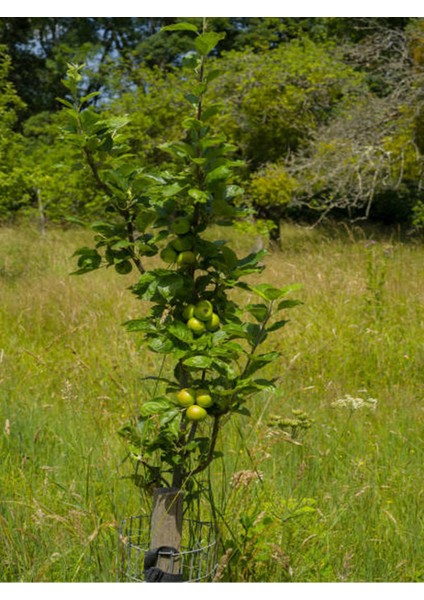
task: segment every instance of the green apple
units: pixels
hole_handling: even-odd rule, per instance
[[[194,316],[194,308],[195,308],[193,304],[189,304],[183,309],[182,316],[183,318],[186,322]]]
[[[206,327],[208,331],[215,331],[219,328],[220,324],[220,320],[219,316],[215,313],[213,313],[208,321],[206,321]]]
[[[175,263],[178,257],[178,254],[171,245],[168,245],[161,251],[160,256],[165,263],[171,264]]]
[[[191,405],[193,406],[188,407],[186,413],[187,418],[192,421],[199,421],[204,420],[207,416],[207,411],[202,407],[198,405]]]
[[[181,407],[187,407],[191,406],[195,404],[195,395],[196,395],[194,390],[189,388],[184,388],[179,391],[176,395],[177,401]]]
[[[202,300],[196,304],[194,311],[194,316],[202,321],[208,321],[212,317],[213,311],[213,307],[211,303],[207,300]]]
[[[180,253],[179,252],[177,259],[177,264],[180,266],[187,266],[194,265],[196,262],[196,257],[193,251],[184,251]]]
[[[196,391],[196,396],[195,400],[197,405],[203,408],[207,408],[211,406],[212,406],[213,402],[211,395],[209,394],[208,390],[202,389]]]
[[[171,243],[174,249],[179,252],[187,251],[192,249],[193,245],[193,240],[192,236],[183,236],[173,239]]]
[[[171,225],[171,229],[175,234],[182,235],[189,232],[191,228],[191,224],[189,220],[185,217],[176,217]]]
[[[192,330],[195,334],[199,335],[203,334],[206,330],[206,327],[204,323],[195,317],[193,317],[188,320],[187,325],[191,331]]]

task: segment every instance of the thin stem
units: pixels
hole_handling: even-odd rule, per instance
[[[133,244],[135,243],[135,234],[133,220],[133,216],[128,209],[121,209],[121,213],[125,219],[128,240]],[[145,273],[145,270],[140,260],[131,247],[131,257],[135,265],[141,274]]]

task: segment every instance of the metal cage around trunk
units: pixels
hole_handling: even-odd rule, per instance
[[[208,582],[212,581],[217,569],[217,537],[213,523],[188,519],[183,519],[182,541],[180,550],[171,553],[168,549],[158,550],[157,558],[165,567],[166,572],[178,577],[178,581],[189,582]],[[146,575],[146,558],[151,554],[150,543],[150,517],[146,515],[139,515],[130,517],[122,521],[119,532],[120,566],[118,578],[120,582],[142,582],[151,581]]]

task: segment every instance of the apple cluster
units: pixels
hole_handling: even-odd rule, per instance
[[[182,407],[186,409],[186,416],[189,421],[199,421],[204,420],[207,416],[207,409],[213,405],[213,400],[208,390],[204,389],[195,390],[191,388],[182,388],[176,395],[177,402]]]
[[[195,304],[188,304],[184,309],[182,315],[183,318],[187,324],[188,328],[196,335],[201,335],[207,331],[214,332],[219,328],[220,324],[219,316],[214,312],[212,303],[207,300],[202,300]]]
[[[193,250],[193,238],[190,234],[191,225],[189,220],[187,218],[177,217],[171,225],[171,231],[177,235],[160,253],[162,260],[169,264],[176,264],[180,267],[186,267],[195,265],[196,261],[196,256]]]

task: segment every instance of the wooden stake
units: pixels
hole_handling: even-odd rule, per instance
[[[170,546],[180,552],[182,531],[183,495],[180,489],[176,488],[155,488],[153,496],[153,507],[151,519],[150,544],[151,550],[163,546]],[[180,561],[179,557],[176,559],[164,557],[159,557],[157,566],[165,572],[176,574],[179,572],[180,565]]]

